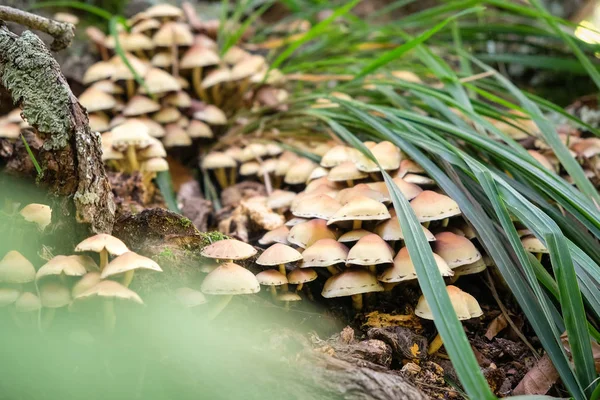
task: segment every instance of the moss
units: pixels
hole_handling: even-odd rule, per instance
[[[200,234],[204,243],[204,247],[205,246],[209,245],[217,241],[228,239],[230,239],[229,237],[217,231],[210,231],[212,232],[208,232],[202,233]]]
[[[185,228],[190,227],[192,225],[192,221],[189,219],[185,217],[184,217],[179,220],[179,221],[181,225]]]
[[[60,68],[43,43],[36,35],[29,31],[25,31],[21,36],[16,38],[7,32],[0,32],[0,48],[3,49],[2,58],[4,67],[2,71],[2,84],[10,90],[14,101],[21,104],[23,108],[23,113],[29,124],[36,126],[39,131],[50,136],[44,143],[45,149],[60,149],[66,146],[71,134],[72,124],[69,113],[70,94],[67,87],[55,79],[56,73]]]

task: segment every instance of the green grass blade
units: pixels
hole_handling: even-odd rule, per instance
[[[27,154],[35,168],[37,173],[38,179],[42,177],[43,175],[43,171],[33,153],[27,141],[22,133],[20,135],[23,143],[25,147]]]
[[[155,181],[160,191],[164,198],[167,205],[168,209],[174,212],[181,214],[181,212],[178,207],[173,187],[172,182],[170,171],[162,171],[157,173]]]
[[[109,22],[113,17],[113,15],[107,11],[99,7],[94,6],[83,2],[73,1],[49,1],[45,2],[39,2],[30,6],[28,9],[29,10],[52,7],[62,7],[78,9],[95,15],[105,19]]]

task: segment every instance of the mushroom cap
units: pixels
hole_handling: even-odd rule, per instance
[[[432,179],[426,176],[414,174],[409,173],[402,177],[402,178],[405,182],[419,185],[424,186],[431,186],[435,185],[436,182]]]
[[[329,171],[323,167],[317,166],[311,173],[307,181],[307,182],[315,180],[320,178],[327,177]]]
[[[75,249],[76,252],[91,251],[99,253],[104,249],[112,255],[118,256],[130,251],[124,243],[119,239],[107,234],[98,234],[84,240],[77,245]]]
[[[88,112],[92,112],[113,109],[117,104],[115,98],[111,95],[93,87],[88,87],[79,97],[79,102],[86,108]]]
[[[145,19],[141,21],[132,27],[131,30],[132,33],[143,33],[147,31],[154,30],[160,28],[161,24],[157,19],[149,18],[150,19]]]
[[[405,181],[399,177],[393,178],[393,180],[397,187],[405,198],[409,201],[413,199],[419,195],[424,190],[417,185],[413,183],[409,183]],[[388,197],[390,196],[389,191],[385,182],[366,183],[372,189],[381,192],[384,196]]]
[[[181,86],[178,80],[165,71],[158,68],[150,68],[144,77],[145,87],[140,88],[142,92],[148,91],[150,93],[154,94],[181,90]]]
[[[71,290],[71,294],[73,298],[77,298],[81,294],[85,292],[94,286],[101,281],[100,272],[98,271],[92,271],[84,275],[78,282],[74,284]]]
[[[163,143],[166,148],[179,147],[184,147],[192,145],[192,140],[185,130],[176,123],[171,123],[165,126],[166,133],[163,139]]]
[[[407,248],[403,247],[398,253],[394,259],[393,266],[386,269],[379,275],[378,280],[384,282],[399,282],[417,279],[416,271],[413,263],[411,259]],[[432,253],[437,266],[442,276],[453,276],[454,272],[452,270],[444,260],[444,259],[435,253]]]
[[[237,162],[230,156],[224,153],[220,152],[211,152],[205,156],[202,161],[202,168],[207,169],[228,168],[232,168],[237,167]]]
[[[336,166],[329,171],[328,180],[335,182],[342,181],[355,180],[365,178],[369,175],[357,169],[353,161],[346,161]]]
[[[327,220],[333,216],[341,207],[340,203],[331,197],[325,194],[314,194],[306,197],[301,201],[294,204],[291,208],[292,214],[297,217],[310,218],[318,218]]]
[[[52,209],[48,205],[33,203],[24,207],[19,213],[26,221],[36,223],[41,230],[45,230],[45,227],[49,225],[51,221]]]
[[[112,77],[115,71],[115,66],[113,63],[106,61],[99,61],[89,67],[86,71],[83,77],[83,83],[88,86],[90,83],[110,78]]]
[[[461,276],[463,275],[467,275],[479,273],[485,270],[487,267],[486,263],[483,258],[482,258],[472,263],[461,266],[454,269],[454,273]]]
[[[163,145],[158,139],[152,138],[151,143],[149,146],[143,149],[138,152],[138,158],[142,159],[165,158],[167,155],[166,151]]]
[[[298,284],[305,283],[313,281],[317,279],[318,275],[314,269],[310,268],[296,268],[288,274],[287,280],[288,278],[288,283],[293,284]]]
[[[290,230],[288,237],[289,242],[299,247],[306,248],[310,246],[317,241],[326,238],[337,239],[336,233],[327,227],[327,221],[319,219],[315,219],[309,221],[303,222],[293,226]]]
[[[283,285],[288,283],[288,279],[280,271],[273,269],[269,269],[271,270],[266,270],[261,272],[256,275],[256,278],[261,285],[270,286],[278,286]]]
[[[269,196],[267,200],[267,205],[272,209],[278,209],[282,208],[289,207],[296,196],[296,193],[292,191],[288,191],[277,189],[276,188]]]
[[[481,259],[481,254],[469,239],[455,234],[451,232],[442,232],[435,235],[436,240],[433,244],[433,251],[443,258],[452,269],[461,265],[470,264],[480,259]]]
[[[112,80],[116,81],[121,80],[132,80],[135,78],[129,67],[125,64],[119,55],[115,55],[109,62],[115,66],[114,71],[112,75]],[[150,65],[129,53],[125,53],[125,57],[134,71],[136,71],[139,76],[144,76],[148,71]]]
[[[345,263],[348,256],[349,248],[332,238],[325,238],[317,241],[305,250],[302,254],[304,261],[301,266],[302,268],[313,267],[325,267],[334,265],[340,263]]]
[[[325,282],[322,292],[322,296],[326,298],[342,297],[365,293],[383,291],[384,289],[373,274],[366,269],[353,267],[346,269],[340,273],[332,276]]]
[[[543,155],[537,151],[533,150],[527,150],[529,154],[545,168],[550,171],[555,171],[554,167],[548,158],[547,158]]]
[[[450,298],[450,300],[459,320],[465,320],[481,316],[483,313],[476,299],[471,295],[452,285],[448,285],[446,289]],[[429,306],[424,296],[421,296],[415,309],[415,314],[420,317],[425,319],[434,320],[433,315]]]
[[[217,295],[229,295],[252,294],[260,291],[260,285],[256,277],[248,270],[234,263],[228,262],[220,265],[213,271],[207,275],[202,283],[201,288],[202,292],[206,294]]]
[[[58,255],[51,259],[38,270],[36,274],[36,281],[47,276],[57,275],[76,276],[82,276],[89,272],[98,270],[98,267],[95,262],[91,257],[84,255],[74,255],[70,256]]]
[[[435,191],[426,190],[421,193],[410,202],[419,222],[423,222],[440,220],[461,214],[458,204],[448,196],[434,192]]]
[[[130,289],[115,281],[109,280],[103,280],[76,297],[77,300],[99,297],[110,299],[115,299],[128,300],[139,304],[143,304],[143,302],[139,295]]]
[[[144,11],[144,17],[149,18],[179,18],[184,16],[183,10],[176,6],[166,3],[161,3],[150,7]]]
[[[351,154],[351,148],[343,145],[336,145],[327,151],[323,156],[321,160],[320,165],[325,168],[332,168],[337,166],[343,163],[348,161],[352,161]]]
[[[4,307],[14,303],[18,299],[20,295],[20,291],[17,289],[13,287],[0,287],[0,307]]]
[[[38,296],[32,293],[28,292],[23,292],[18,298],[15,303],[15,308],[17,312],[29,312],[38,311],[42,306],[41,301]]]
[[[231,71],[231,79],[234,80],[243,79],[251,76],[259,72],[262,68],[266,66],[266,62],[264,57],[259,55],[250,55],[238,61],[233,67]]]
[[[209,88],[222,83],[227,82],[231,80],[231,70],[224,66],[222,66],[216,69],[215,69],[208,73],[206,77],[202,80],[201,87],[205,89]]]
[[[0,125],[0,138],[14,139],[19,138],[21,129],[18,124],[14,123],[7,123]]]
[[[361,238],[350,250],[346,260],[346,264],[360,265],[365,266],[375,265],[393,262],[393,250],[382,238],[375,234],[370,234]]]
[[[394,170],[399,168],[401,160],[401,156],[400,149],[389,141],[383,141],[375,145],[371,150],[372,154],[384,170]],[[355,162],[357,169],[364,172],[378,172],[379,168],[376,163],[375,163],[361,153],[358,153]]]
[[[384,241],[403,240],[404,236],[398,219],[395,210],[391,208],[390,213],[391,218],[388,220],[381,223],[374,228],[374,233],[380,236]],[[428,241],[434,241],[436,240],[434,236],[428,229],[423,226],[421,226],[427,240]]]
[[[153,120],[161,124],[166,124],[170,123],[175,122],[181,117],[181,113],[177,108],[173,107],[164,107],[152,116]]]
[[[218,54],[214,50],[198,44],[196,44],[189,48],[184,54],[180,62],[180,67],[183,69],[197,68],[214,65],[217,65],[220,61]]]
[[[156,157],[152,158],[146,160],[141,163],[141,171],[146,172],[154,172],[169,171],[169,164],[164,158]]]
[[[112,81],[107,79],[103,80],[98,81],[91,85],[93,87],[104,92],[111,94],[121,94],[123,93],[123,89],[118,85]]]
[[[363,237],[372,233],[372,232],[362,229],[356,229],[358,230],[353,230],[345,233],[341,235],[338,239],[338,242],[343,243],[351,242],[355,242],[359,240]]]
[[[69,288],[63,284],[59,282],[53,281],[48,281],[39,285],[39,293],[42,306],[46,308],[59,308],[67,306],[71,301],[71,297]]]
[[[249,258],[256,254],[257,250],[251,245],[235,239],[227,239],[223,240],[220,240],[207,246],[201,251],[201,255],[204,257],[216,259],[235,260],[241,260]]]
[[[364,220],[368,221],[373,220],[382,220],[389,219],[390,215],[385,205],[368,197],[359,195],[352,198],[348,203],[343,206],[327,221],[327,225],[342,221],[347,221]]]
[[[161,272],[163,271],[158,264],[151,259],[137,254],[133,252],[126,252],[112,260],[101,272],[101,279],[105,279],[109,277],[121,274],[130,271],[140,269],[146,269]]]
[[[259,265],[267,266],[280,265],[297,261],[303,258],[302,254],[293,248],[287,245],[279,243],[275,243],[263,252],[258,258],[255,262]]]
[[[223,57],[223,61],[228,64],[232,65],[236,64],[242,60],[250,55],[249,53],[237,46],[231,46],[224,55]]]
[[[254,161],[247,161],[240,165],[240,169],[239,172],[241,176],[252,176],[257,175],[258,172],[260,168],[260,164],[258,162]]]
[[[186,287],[182,287],[175,290],[175,295],[177,299],[184,307],[188,308],[192,308],[206,303],[207,301],[203,293],[199,291]]]
[[[136,95],[128,101],[126,106],[123,111],[123,115],[130,117],[154,112],[160,110],[160,104],[153,100],[145,96],[140,95]]]
[[[90,129],[94,132],[103,132],[109,130],[109,121],[107,116],[102,114],[88,114]],[[1,133],[0,136],[1,138]]]
[[[307,222],[310,220],[303,218],[298,217],[294,217],[286,221],[284,225],[291,228],[292,227],[296,225],[298,225],[305,222]]]
[[[213,138],[214,134],[211,128],[205,123],[200,120],[192,119],[187,129],[187,134],[192,138]]]
[[[112,129],[112,145],[117,148],[121,147],[134,146],[137,148],[143,148],[151,144],[151,140],[148,133],[148,129],[146,125],[136,119],[128,119],[123,123]]]
[[[297,293],[293,292],[286,292],[278,295],[276,299],[279,301],[287,302],[296,301],[301,301],[302,299]]]
[[[390,198],[382,193],[373,189],[366,184],[359,184],[352,187],[343,189],[337,194],[336,199],[341,205],[345,205],[353,198],[357,196],[364,196],[370,198],[379,202],[389,202]]]
[[[163,24],[153,36],[152,41],[156,46],[165,47],[170,47],[174,45],[179,46],[191,46],[194,40],[192,32],[187,24],[176,22],[168,22]]]
[[[281,243],[287,245],[289,244],[287,237],[289,233],[289,228],[285,224],[275,229],[267,232],[257,241],[261,245],[267,245],[275,243]]]
[[[548,254],[549,252],[545,245],[534,235],[529,235],[531,236],[526,236],[521,239],[521,242],[524,247],[526,251],[533,253],[543,253]]]
[[[304,184],[308,179],[313,170],[318,166],[310,160],[306,158],[301,158],[291,164],[285,173],[284,182],[289,185]]]
[[[203,110],[194,111],[193,118],[204,121],[212,125],[222,125],[227,124],[227,118],[225,114],[222,110],[215,106],[210,104],[204,106]]]
[[[31,282],[35,279],[36,272],[32,263],[19,252],[14,250],[8,252],[0,261],[0,282],[20,284]]]

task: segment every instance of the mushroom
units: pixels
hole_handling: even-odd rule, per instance
[[[306,158],[301,158],[290,164],[286,172],[284,178],[284,182],[289,185],[296,185],[305,183],[312,172],[317,166],[314,162]],[[277,170],[276,173],[277,176]]]
[[[143,148],[151,144],[151,138],[148,133],[148,129],[146,125],[135,119],[131,119],[112,129],[112,143],[115,148],[123,147],[127,148],[126,153],[129,166],[129,171],[139,171],[139,164],[136,153],[136,149]]]
[[[355,197],[358,196],[362,196],[367,197],[382,203],[390,201],[390,198],[382,193],[369,187],[367,184],[358,184],[350,188],[343,189],[337,194],[336,199],[341,205],[345,205]]]
[[[372,233],[372,232],[362,229],[358,229],[356,230],[352,230],[345,233],[341,235],[337,240],[341,243],[351,243],[356,242],[362,238],[363,237]]]
[[[289,303],[292,302],[297,301],[301,301],[302,299],[297,293],[293,292],[286,292],[277,296],[277,300],[281,301],[285,303],[285,309],[289,311]]]
[[[391,209],[390,214],[391,218],[388,220],[381,223],[374,228],[374,233],[380,236],[384,240],[389,242],[392,247],[394,246],[394,242],[398,240],[404,240],[404,238],[400,223],[397,217],[395,209]],[[421,226],[427,240],[428,241],[434,241],[436,240],[434,236],[428,229],[423,226]]]
[[[374,275],[377,271],[376,266],[381,264],[392,263],[393,261],[393,251],[391,248],[382,238],[375,234],[370,234],[361,238],[350,250],[346,260],[346,264],[367,266]]]
[[[352,149],[346,146],[342,145],[338,145],[333,147],[324,154],[320,161],[320,165],[325,168],[332,168],[349,161],[352,161]]]
[[[121,255],[129,251],[126,245],[119,239],[107,234],[99,234],[84,240],[77,245],[74,252],[79,252],[90,251],[99,253],[100,259],[100,270],[102,271],[108,263],[109,254],[117,256]]]
[[[362,221],[385,220],[390,218],[390,214],[385,205],[377,201],[367,197],[359,195],[351,199],[348,203],[343,206],[327,221],[327,225],[330,225],[334,223],[346,221],[353,221],[353,230],[360,229],[362,225]]]
[[[207,246],[201,251],[201,256],[214,259],[226,260],[230,262],[234,260],[243,260],[253,256],[258,252],[255,248],[248,244],[235,239],[227,239],[223,240],[220,240]]]
[[[13,287],[0,287],[0,307],[5,307],[10,305],[16,302],[20,295],[20,291],[17,289]]]
[[[211,104],[206,104],[200,109],[194,111],[193,118],[203,121],[212,125],[223,125],[227,124],[227,118],[224,112],[216,106]]]
[[[206,276],[201,286],[201,291],[206,294],[213,295],[219,295],[221,298],[215,307],[209,315],[208,318],[212,320],[224,309],[231,300],[234,295],[253,294],[260,291],[260,285],[256,277],[248,270],[238,265],[231,262],[227,262],[220,265]]]
[[[32,203],[24,207],[19,213],[26,221],[35,223],[42,232],[51,222],[52,209],[48,206],[43,204]]]
[[[113,109],[117,104],[116,100],[113,96],[98,89],[93,87],[90,87],[83,92],[79,97],[79,102],[86,108],[88,112],[94,112]]]
[[[234,179],[232,182],[228,182],[226,168],[230,168],[234,169],[237,168],[237,162],[232,157],[220,152],[211,152],[205,156],[202,160],[201,167],[206,170],[213,170],[221,188],[223,189],[229,186],[230,183],[235,184]]]
[[[530,252],[536,255],[537,258],[540,262],[543,254],[547,254],[550,252],[543,243],[537,237],[533,235],[529,235],[521,238],[521,242],[526,251]]]
[[[192,80],[194,89],[199,98],[206,98],[206,94],[202,86],[202,68],[209,66],[218,64],[220,61],[218,54],[213,50],[197,43],[191,47],[183,56],[181,60],[181,69],[192,69]]]
[[[409,202],[419,222],[424,223],[425,227],[428,227],[430,221],[442,220],[442,226],[445,227],[448,223],[448,218],[461,214],[458,204],[448,196],[427,190],[421,193]]]
[[[406,174],[402,179],[406,182],[423,186],[431,186],[435,185],[436,182],[432,179],[426,176],[414,174]]]
[[[312,282],[312,281],[316,280],[318,276],[315,270],[311,268],[301,267],[297,267],[288,274],[288,283],[297,285],[296,288],[296,293],[302,290],[304,283]]]
[[[24,292],[19,295],[18,299],[14,303],[16,312],[15,319],[18,325],[22,325],[22,318],[18,315],[24,315],[28,321],[28,325],[33,325],[38,313],[42,307],[41,301],[37,295],[33,293],[29,292]]]
[[[42,278],[50,276],[69,276],[80,277],[91,271],[95,271],[99,268],[91,257],[83,255],[75,255],[69,256],[59,255],[54,257],[45,264],[37,271],[35,279],[39,281]]]
[[[413,183],[409,183],[399,177],[395,177],[393,181],[404,197],[409,201],[413,199],[419,195],[423,190],[417,185]],[[372,189],[381,193],[386,197],[389,197],[389,191],[385,182],[374,182],[365,184]]]
[[[287,226],[283,225],[275,229],[267,232],[257,241],[261,245],[267,245],[275,243],[281,243],[286,245],[290,245],[287,239],[289,233],[289,229]]]
[[[337,239],[336,233],[327,227],[327,221],[319,219],[309,220],[310,221],[301,222],[296,225],[292,226],[288,235],[288,242],[302,248],[307,248],[317,241],[326,238]]]
[[[20,253],[14,250],[8,252],[0,261],[0,282],[3,282],[13,284],[25,284],[34,281],[36,273],[35,269],[32,263]]]
[[[297,261],[302,260],[303,256],[298,251],[291,247],[280,243],[276,243],[271,246],[262,253],[256,261],[256,264],[264,266],[279,266],[279,271],[283,276],[287,276],[285,264]],[[287,291],[287,284],[283,284],[282,290]]]
[[[142,182],[144,186],[148,187],[153,179],[156,178],[158,172],[169,171],[169,165],[167,161],[163,158],[158,157],[154,157],[146,160],[141,163]]]
[[[160,104],[153,100],[145,96],[137,95],[129,100],[123,110],[122,114],[127,117],[133,117],[140,116],[155,112],[160,110]]]
[[[449,298],[459,320],[465,320],[478,317],[484,314],[477,301],[474,297],[455,286],[449,284],[446,288]],[[414,314],[424,319],[434,320],[433,314],[423,294],[419,299]],[[428,352],[430,354],[434,354],[443,344],[442,340],[439,333],[430,344]]]
[[[137,254],[133,252],[126,252],[112,260],[101,272],[101,279],[123,274],[123,280],[122,282],[123,286],[128,287],[133,279],[135,270],[140,269],[145,269],[159,272],[163,272],[158,264],[151,259]]]
[[[470,264],[480,259],[481,259],[481,254],[473,244],[471,241],[466,238],[450,232],[441,232],[434,236],[436,240],[433,244],[433,251],[442,257],[451,268],[455,268],[463,265]]]
[[[385,290],[391,290],[396,285],[401,282],[417,279],[417,276],[414,265],[412,261],[407,248],[403,247],[394,258],[392,267],[387,268],[378,276],[378,280],[384,283]],[[433,252],[433,257],[442,276],[447,277],[455,274],[442,257],[434,253]]]
[[[282,212],[290,207],[295,197],[297,196],[295,192],[277,189],[268,196],[267,203],[268,207],[274,210]]]
[[[41,283],[38,287],[41,303],[43,308],[49,309],[44,315],[41,325],[43,329],[47,329],[53,321],[56,311],[56,309],[67,306],[71,301],[71,297],[70,292],[67,286],[57,281],[48,281]]]
[[[384,170],[394,170],[399,168],[401,160],[401,156],[400,149],[389,141],[382,141],[370,149],[375,158]],[[361,153],[358,152],[354,160],[357,169],[364,172],[371,173],[379,172],[379,166]]]
[[[261,272],[256,275],[258,282],[262,285],[269,286],[270,291],[273,298],[275,299],[277,295],[276,286],[287,286],[288,280],[286,276],[279,271],[274,269],[270,269]]]
[[[346,182],[349,187],[354,186],[354,181],[365,178],[369,175],[357,169],[353,161],[347,161],[338,165],[330,170],[328,176],[328,180],[335,182]]]
[[[194,308],[201,305],[205,304],[207,301],[203,293],[199,291],[186,287],[182,287],[175,290],[175,294],[176,298],[183,307],[188,308]]]
[[[383,291],[384,289],[377,280],[375,276],[370,271],[361,268],[351,267],[338,274],[332,276],[326,281],[322,291],[322,296],[326,298],[342,297],[351,296],[352,300],[353,308],[358,311],[362,310],[363,306],[362,294],[366,293]]]
[[[328,270],[333,276],[339,272],[335,265],[346,262],[349,250],[345,245],[337,241],[333,238],[325,238],[317,241],[313,244],[305,249],[302,255],[304,261],[301,266],[301,268],[315,267],[327,267]]]
[[[81,279],[73,286],[71,290],[71,294],[73,298],[77,298],[81,294],[93,287],[101,281],[100,272],[96,271],[92,271],[87,273],[81,277]]]
[[[301,200],[292,205],[291,210],[292,214],[297,217],[308,218],[317,218],[327,220],[331,218],[341,207],[340,203],[331,197],[325,194],[318,194],[310,195],[310,194]]]

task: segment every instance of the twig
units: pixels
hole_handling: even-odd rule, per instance
[[[54,51],[62,50],[70,45],[75,35],[75,27],[72,23],[59,22],[7,6],[0,6],[0,20],[18,23],[27,27],[44,32],[52,36],[54,39],[50,47]]]

